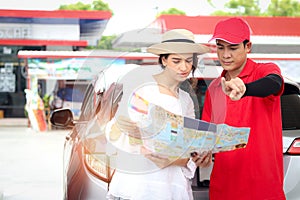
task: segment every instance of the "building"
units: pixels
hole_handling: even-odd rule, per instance
[[[160,15],[149,27],[142,29],[130,31],[122,34],[115,40],[113,46],[121,48],[134,48],[148,46],[160,41],[161,34],[168,30],[178,28],[184,28],[193,32],[196,36],[196,41],[208,45],[213,49],[215,45],[208,42],[212,35],[214,28],[218,21],[229,17],[227,16],[194,16],[172,15]],[[241,18],[246,19],[252,30],[251,40],[253,43],[252,53],[298,53],[300,48],[300,29],[294,27],[300,27],[300,17],[265,17],[245,16]]]
[[[26,50],[46,52],[63,51],[73,52],[81,50],[87,46],[95,46],[100,39],[112,14],[107,11],[64,11],[60,10],[52,11],[20,10],[0,10],[0,111],[4,112],[4,117],[24,117],[25,94],[24,89],[30,85],[28,74],[28,65],[24,61],[27,55],[17,55],[20,50]],[[197,42],[205,44],[211,47],[213,52],[216,45],[207,42],[211,36],[215,25],[220,20],[228,17],[222,16],[193,16],[161,15],[149,26],[143,29],[129,31],[120,35],[113,43],[113,47],[118,48],[132,49],[146,47],[155,43],[160,42],[162,33],[169,29],[180,28],[185,28],[190,30],[195,33]],[[251,39],[253,43],[252,53],[264,53],[281,54],[298,53],[300,46],[300,29],[294,28],[300,26],[300,17],[242,17],[248,22],[252,29],[252,35]],[[47,57],[42,58],[37,57],[28,61],[33,62],[39,59],[48,65],[60,63],[59,57],[51,58]],[[50,82],[40,78],[38,81],[39,92],[44,93]],[[55,56],[61,56],[60,53],[53,52]],[[70,60],[64,58],[64,61],[72,61],[70,56]],[[78,62],[83,61],[76,57]],[[152,59],[146,62],[152,62]]]
[[[25,96],[24,91],[27,79],[25,66],[19,62],[17,55],[18,51],[23,50],[62,50],[75,51],[87,46],[95,46],[100,39],[102,34],[105,29],[108,22],[112,15],[110,11],[71,11],[59,10],[51,11],[29,10],[0,10],[0,109],[4,113],[4,117],[24,117]],[[45,83],[41,80],[39,84],[43,89]]]

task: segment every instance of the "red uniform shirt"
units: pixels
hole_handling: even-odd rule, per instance
[[[285,199],[283,188],[283,165],[282,130],[280,96],[283,90],[283,85],[278,95],[271,95],[264,98],[247,96],[238,101],[233,101],[223,93],[219,77],[211,83],[207,91],[203,110],[202,119],[209,122],[218,123],[225,123],[232,126],[241,127],[251,127],[247,148],[227,152],[217,153],[215,156],[215,160],[210,182],[210,200],[278,200]],[[269,74],[277,74],[281,76],[280,70],[278,66],[272,63],[256,63],[249,58],[244,68],[238,77],[246,83],[252,82],[261,78]],[[223,71],[222,76],[227,72]]]

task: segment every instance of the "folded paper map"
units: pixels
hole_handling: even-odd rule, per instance
[[[142,111],[131,106],[131,110],[129,112],[130,117],[139,124],[140,129],[142,136],[143,145],[150,150],[169,157],[172,158],[185,157],[189,157],[192,152],[196,152],[211,151],[215,153],[243,148],[245,148],[247,144],[250,131],[250,128],[246,127],[235,127],[224,124],[217,124],[205,122],[206,121],[181,116],[167,111],[159,106],[147,103],[147,109],[144,107]]]

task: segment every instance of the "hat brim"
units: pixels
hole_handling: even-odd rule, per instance
[[[213,40],[222,40],[231,44],[239,44],[243,42],[244,40],[238,37],[231,36],[223,34],[219,34],[221,35],[216,35],[211,38],[208,42],[211,42]]]
[[[191,53],[204,54],[209,52],[210,50],[210,48],[204,45],[194,43],[178,42],[165,42],[167,43],[163,43],[155,44],[147,48],[147,52],[152,53],[157,55],[164,54],[174,54]]]

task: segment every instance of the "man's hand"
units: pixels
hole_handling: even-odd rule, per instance
[[[192,153],[191,156],[193,161],[195,162],[196,166],[203,167],[207,167],[211,165],[212,161],[212,152],[210,151],[208,152],[203,152],[199,154],[196,152]]]
[[[231,100],[235,101],[240,100],[246,91],[246,87],[244,83],[241,79],[237,77],[232,79],[228,81],[227,82],[223,76],[221,79],[221,81],[222,89],[225,94],[230,97]]]

